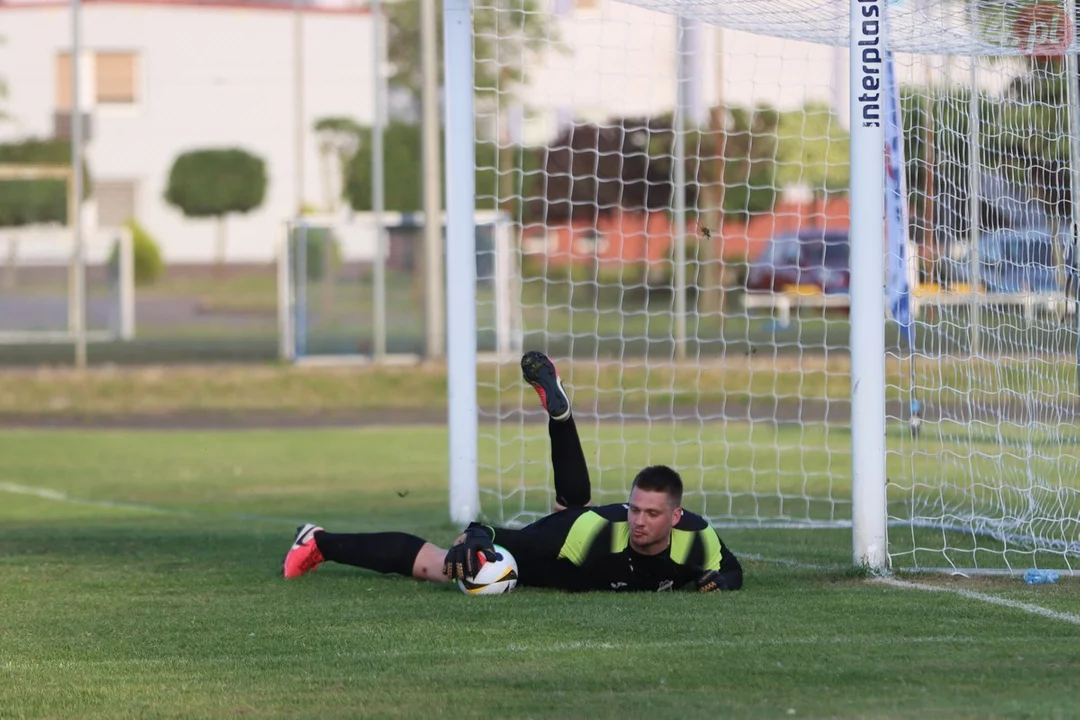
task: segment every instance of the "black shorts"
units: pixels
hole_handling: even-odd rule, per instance
[[[559,558],[559,554],[574,523],[588,508],[577,507],[552,513],[520,529],[495,528],[495,543],[504,547],[513,555],[518,565],[519,583],[524,586],[547,587],[566,589],[576,589],[580,584],[580,569],[568,560]]]

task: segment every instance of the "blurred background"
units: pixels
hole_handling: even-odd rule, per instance
[[[444,207],[441,141],[443,69],[440,5],[401,0],[378,3],[167,0],[0,0],[0,166],[0,291],[0,363],[70,363],[80,304],[74,237],[85,247],[87,362],[124,363],[400,355],[438,359],[444,352],[442,224],[424,218]],[[606,0],[486,0],[474,4],[478,302],[481,349],[512,355],[523,343],[586,356],[632,352],[719,355],[768,347],[780,352],[847,347],[848,101],[846,49],[811,29],[783,33],[780,14],[740,2],[727,27]],[[1059,134],[1070,122],[1064,64],[1051,52],[992,58],[954,55],[947,44],[929,44],[896,60],[904,126],[908,261],[918,317],[914,342],[929,355],[977,350],[1065,352],[1076,343],[1067,291],[1073,284],[1069,150]],[[75,127],[84,170],[78,228],[69,216],[72,184],[31,170],[70,167]],[[983,122],[972,131],[971,88],[978,88]],[[945,3],[936,18],[965,17],[962,3]],[[982,312],[971,302],[973,285],[988,294]],[[976,214],[981,251],[975,260],[970,247]],[[889,343],[899,348],[900,334],[890,325]],[[980,160],[968,162],[974,136]]]

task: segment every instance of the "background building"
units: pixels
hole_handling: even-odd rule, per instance
[[[322,116],[348,116],[366,125],[375,117],[371,17],[363,8],[307,7],[302,10],[302,128],[296,125],[297,96],[294,71],[294,35],[296,16],[290,5],[253,2],[213,4],[187,0],[83,0],[81,95],[85,117],[87,163],[94,181],[94,202],[88,204],[89,225],[115,226],[133,216],[155,236],[168,262],[210,261],[214,251],[214,221],[186,219],[163,199],[171,163],[180,152],[206,147],[240,147],[265,159],[269,183],[264,205],[247,215],[228,218],[228,261],[269,259],[283,232],[283,221],[297,210],[299,172],[294,158],[298,132],[303,143],[303,202],[317,204],[325,197],[319,152],[312,126]],[[0,71],[9,88],[5,109],[11,120],[0,123],[0,142],[69,135],[71,13],[66,2],[0,2]]]

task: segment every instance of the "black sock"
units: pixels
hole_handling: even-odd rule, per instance
[[[551,444],[551,455],[556,495],[556,502],[565,507],[583,507],[591,500],[591,485],[587,465],[574,420],[572,416],[562,422],[549,419],[549,436]]]
[[[323,531],[315,533],[314,539],[319,550],[326,560],[373,570],[382,574],[394,573],[411,577],[415,560],[426,541],[416,536],[398,532],[370,533],[331,533]]]

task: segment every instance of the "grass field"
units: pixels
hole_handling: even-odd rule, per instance
[[[295,367],[276,363],[215,364],[130,367],[96,366],[83,373],[62,367],[19,368],[0,373],[0,414],[102,415],[134,412],[150,414],[193,411],[230,413],[271,410],[308,414],[397,408],[440,409],[446,407],[446,364]],[[556,355],[577,407],[633,413],[650,406],[704,407],[753,402],[794,406],[824,401],[845,403],[851,399],[850,358],[844,351],[790,356],[763,353],[679,362],[632,357],[580,358],[571,363]],[[924,406],[943,407],[973,404],[1016,410],[1029,401],[1067,408],[1075,404],[1078,369],[1073,359],[1036,356],[921,359],[917,367],[917,395]],[[523,385],[516,360],[499,365],[483,363],[478,368],[478,401],[484,409],[518,407],[531,391]],[[885,358],[887,400],[907,403],[911,386],[907,363],[891,355]]]
[[[0,444],[0,718],[429,717],[636,717],[1063,718],[1080,716],[1080,609],[1075,580],[1030,588],[1014,578],[920,578],[920,587],[869,580],[850,571],[850,531],[724,530],[723,539],[744,559],[748,579],[742,593],[717,595],[572,596],[530,589],[495,598],[468,598],[454,589],[334,565],[292,583],[280,579],[280,563],[297,523],[312,519],[334,530],[413,530],[437,542],[448,543],[458,530],[446,520],[446,430],[423,428],[230,432],[4,432]],[[542,458],[542,440],[527,451]]]

